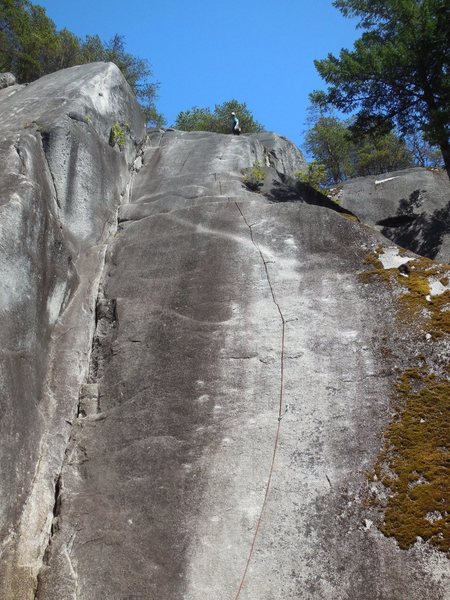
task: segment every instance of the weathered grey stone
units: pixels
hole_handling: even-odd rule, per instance
[[[0,73],[0,89],[3,89],[7,87],[12,86],[16,84],[16,79],[15,77],[12,73],[6,72],[2,73]]]
[[[335,194],[340,203],[358,216],[362,221],[379,230],[388,238],[397,244],[418,254],[444,262],[450,262],[450,182],[445,171],[435,169],[413,168],[375,176],[356,178],[336,187]]]
[[[78,409],[78,414],[81,418],[89,416],[97,415],[99,412],[99,410],[98,383],[84,383],[81,388]]]
[[[265,156],[265,163],[273,167],[284,177],[293,177],[296,172],[300,172],[306,170],[306,163],[303,156],[295,145],[288,139],[270,132],[266,132],[258,134],[253,134],[252,137],[260,142],[264,147],[266,151]]]
[[[142,167],[134,179],[130,203],[120,207],[120,231],[109,243],[97,312],[97,326],[87,383],[98,386],[99,413],[76,420],[58,490],[56,525],[39,581],[37,600],[94,599],[235,600],[299,599],[308,600],[446,600],[450,588],[445,578],[446,558],[421,544],[405,552],[375,528],[376,512],[364,503],[368,470],[379,452],[381,435],[391,417],[390,396],[398,369],[405,368],[418,352],[426,352],[428,361],[447,348],[444,342],[420,344],[414,329],[402,327],[396,317],[397,290],[384,285],[381,277],[366,288],[359,279],[369,253],[387,239],[324,205],[313,193],[303,196],[285,185],[282,167],[266,164],[265,195],[250,192],[242,185],[242,171],[269,154],[261,136],[236,136],[170,131],[151,133],[145,147]],[[291,145],[273,137],[279,160]],[[287,175],[297,168],[299,157],[294,155]]]
[[[87,368],[95,320],[93,314],[106,243],[111,230],[115,228],[117,208],[127,191],[129,168],[144,134],[143,119],[130,89],[117,68],[113,64],[97,63],[66,70],[43,78],[10,94],[0,93],[0,158],[2,165],[0,180],[0,270],[2,274],[0,293],[0,406],[2,417],[0,424],[0,536],[1,541],[0,597],[10,600],[34,598],[36,579],[47,543],[53,516],[55,482],[59,474],[71,429],[71,423],[77,412],[79,389]],[[126,150],[122,154],[108,145],[110,127],[117,121],[130,123]],[[67,113],[86,114],[85,123],[74,120]]]

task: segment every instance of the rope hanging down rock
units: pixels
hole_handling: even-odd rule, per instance
[[[280,358],[280,378],[279,401],[276,432],[274,442],[272,457],[263,501],[260,513],[257,522],[250,549],[243,574],[236,594],[233,600],[239,600],[240,595],[243,588],[254,551],[259,531],[264,514],[269,494],[279,442],[281,422],[287,411],[287,405],[284,405],[284,361],[285,339],[285,331],[286,321],[275,295],[268,270],[266,261],[262,252],[253,235],[252,226],[247,220],[239,204],[235,202],[236,207],[249,230],[252,243],[255,247],[259,254],[263,263],[267,280],[271,293],[273,301],[276,306],[279,313],[282,326],[281,353]]]

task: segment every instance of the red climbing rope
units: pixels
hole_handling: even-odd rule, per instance
[[[265,510],[269,494],[276,458],[280,433],[281,424],[281,420],[283,416],[284,390],[284,358],[285,336],[285,326],[286,322],[283,314],[275,296],[268,270],[266,261],[260,248],[256,242],[253,235],[252,227],[248,222],[239,204],[234,202],[250,232],[251,241],[259,253],[264,265],[267,280],[271,293],[274,304],[276,305],[281,318],[282,326],[281,354],[280,363],[280,388],[279,397],[278,420],[270,468],[263,501],[260,513],[257,522],[250,549],[243,574],[236,594],[233,600],[238,600],[244,585],[256,543],[257,538]]]

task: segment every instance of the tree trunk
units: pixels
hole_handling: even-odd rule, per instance
[[[448,138],[446,141],[440,144],[440,149],[442,153],[444,161],[445,168],[449,179],[450,181],[450,144],[448,140]]]
[[[424,94],[424,99],[427,105],[429,113],[429,133],[431,133],[430,139],[438,145],[442,153],[445,167],[449,179],[450,181],[450,144],[447,127],[443,125],[439,116],[441,107],[437,103],[427,79],[425,77]]]

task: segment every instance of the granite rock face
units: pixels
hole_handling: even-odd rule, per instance
[[[83,409],[73,429],[60,482],[55,530],[39,580],[37,599],[81,598],[248,599],[291,598],[322,599],[412,598],[445,600],[446,584],[440,579],[446,559],[421,547],[405,552],[371,525],[375,517],[364,504],[368,468],[375,460],[390,412],[390,395],[395,377],[395,361],[407,363],[416,339],[398,328],[394,293],[379,282],[367,287],[359,280],[366,256],[386,239],[335,211],[298,196],[282,203],[281,163],[270,164],[270,148],[276,144],[278,161],[288,164],[283,180],[301,166],[301,155],[275,136],[235,136],[170,131],[150,133],[128,203],[119,209],[119,231],[108,247],[90,368],[83,394]],[[242,184],[242,172],[256,161],[265,163],[267,196],[248,191]],[[388,334],[394,348],[402,338],[402,357],[387,358],[380,351],[381,342]],[[294,153],[289,162],[282,153]]]
[[[437,369],[449,350],[446,335],[432,340],[421,325],[407,326],[398,318],[399,285],[387,285],[384,276],[367,279],[367,260],[375,252],[395,262],[399,250],[378,232],[358,223],[352,214],[308,189],[289,184],[294,173],[304,168],[303,156],[289,141],[271,133],[235,136],[202,132],[150,131],[144,144],[141,116],[118,72],[110,65],[98,64],[61,72],[0,98],[13,120],[2,138],[8,166],[1,184],[4,215],[0,249],[3,273],[11,273],[2,302],[2,427],[1,458],[2,530],[0,596],[12,600],[267,600],[277,599],[330,600],[446,600],[450,589],[443,554],[420,541],[405,551],[378,530],[379,510],[367,502],[368,473],[376,461],[385,429],[395,413],[391,397],[399,373],[424,358]],[[244,174],[257,162],[267,175],[258,194],[243,185]],[[109,146],[111,125],[128,123],[129,140],[122,152]],[[45,111],[32,114],[32,98],[45,96]],[[22,116],[32,124],[21,130]]]
[[[53,518],[54,492],[78,403],[79,388],[87,365],[94,325],[93,312],[97,295],[98,279],[102,268],[106,241],[112,228],[116,227],[116,212],[130,180],[129,164],[144,136],[143,120],[132,93],[117,67],[111,64],[99,63],[70,69],[45,77],[27,86],[12,86],[0,91],[0,153],[2,168],[0,179],[0,269],[3,277],[0,295],[0,392],[1,396],[0,445],[0,528],[2,544],[2,560],[0,564],[0,598],[34,598],[34,589]],[[111,125],[118,121],[130,124],[127,146],[122,153],[108,144]]]
[[[350,180],[335,190],[336,198],[345,207],[353,212],[365,223],[369,224],[395,243],[420,255],[445,262],[450,262],[450,183],[446,172],[436,169],[413,168],[377,176],[363,177]]]

